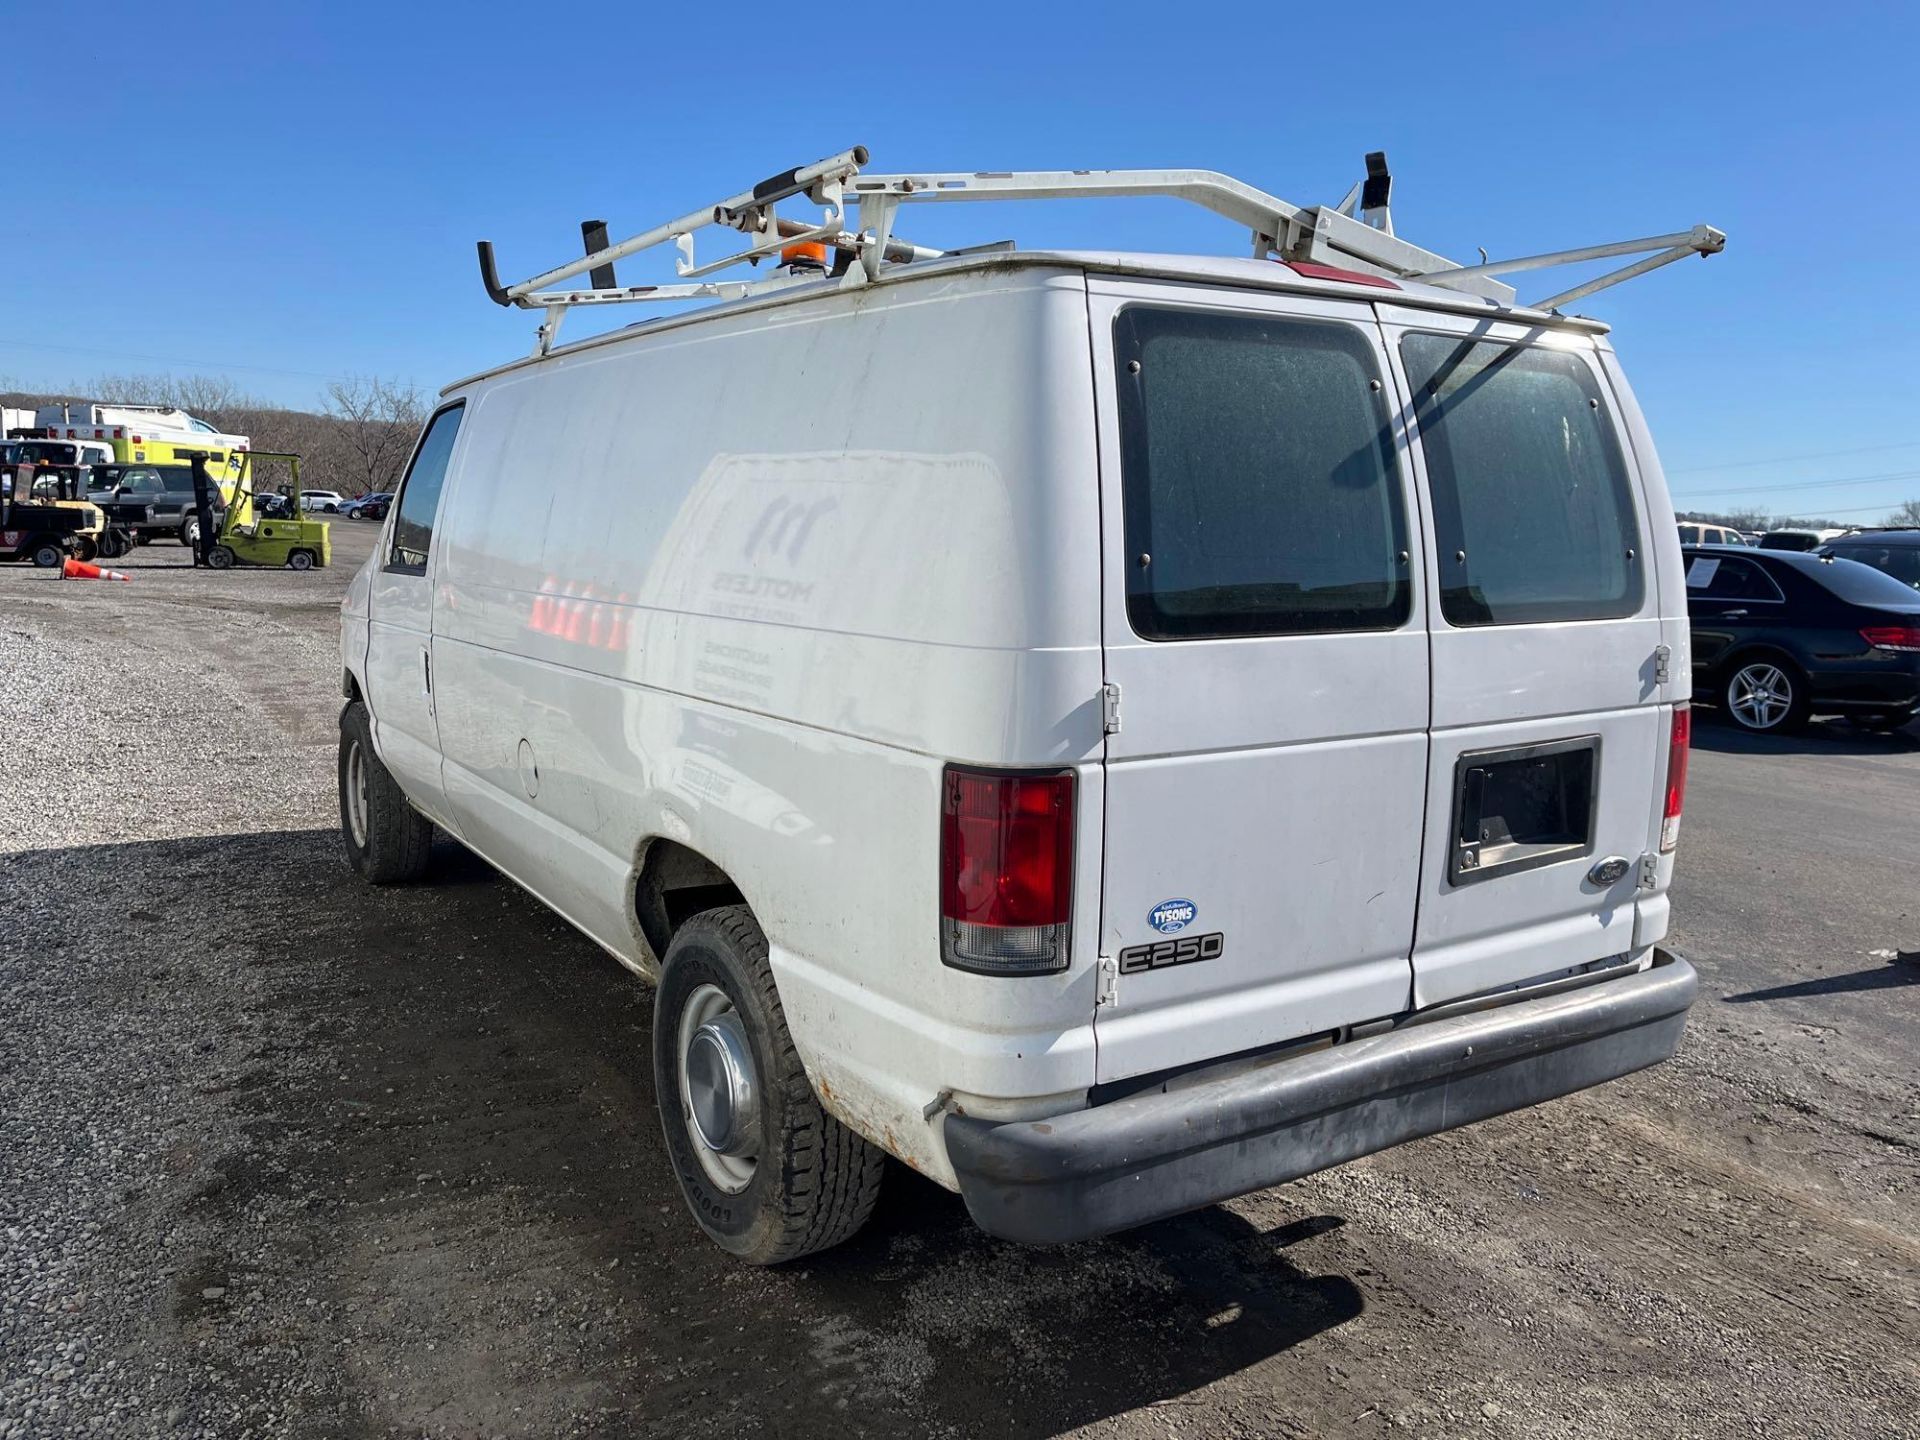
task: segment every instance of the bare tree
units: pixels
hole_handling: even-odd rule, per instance
[[[1891,526],[1905,526],[1920,527],[1920,499],[1911,499],[1904,502],[1888,516],[1885,523]]]
[[[360,493],[394,489],[426,412],[417,387],[377,377],[355,377],[331,383],[328,389],[327,414],[341,422],[352,461],[349,484]]]
[[[229,411],[260,407],[260,403],[247,396],[228,378],[205,375],[105,374],[94,377],[82,391],[89,397],[103,402],[161,406],[182,409],[222,427]]]

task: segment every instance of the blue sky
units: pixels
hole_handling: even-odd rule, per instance
[[[58,32],[91,39],[10,71],[0,141],[16,196],[0,215],[0,385],[39,386],[127,370],[221,372],[271,400],[310,405],[330,376],[378,372],[431,388],[528,347],[534,316],[493,307],[478,286],[471,245],[490,236],[513,279],[570,255],[587,214],[628,233],[731,192],[772,171],[863,142],[880,170],[1199,166],[1224,170],[1300,203],[1339,199],[1373,147],[1389,152],[1400,233],[1455,257],[1522,253],[1713,223],[1731,235],[1723,256],[1685,262],[1580,307],[1609,321],[1661,445],[1679,507],[1741,504],[1865,517],[1920,492],[1920,281],[1906,248],[1920,218],[1910,164],[1920,141],[1920,7],[1908,5],[1327,5],[1322,15],[1275,5],[605,7],[606,20],[573,8],[437,3],[62,6]],[[1105,201],[1023,210],[960,206],[913,213],[914,234],[941,246],[1016,236],[1027,247],[1080,244],[1239,253],[1239,231],[1174,203]],[[40,6],[0,0],[0,21],[42,30]]]

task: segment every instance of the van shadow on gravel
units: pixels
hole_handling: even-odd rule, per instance
[[[1214,1208],[1103,1242],[1043,1251],[1006,1246],[976,1231],[958,1198],[896,1166],[874,1223],[846,1247],[772,1271],[741,1267],[706,1241],[686,1212],[663,1154],[649,1073],[650,990],[459,846],[436,848],[434,884],[373,891],[350,873],[330,832],[307,831],[41,853],[113,884],[175,869],[179,854],[238,880],[184,930],[178,912],[130,915],[121,951],[136,968],[158,956],[233,1007],[233,1023],[181,1100],[237,1116],[245,1145],[207,1158],[161,1199],[196,1248],[172,1283],[172,1344],[213,1357],[230,1395],[293,1393],[294,1434],[976,1434],[1045,1435],[1178,1397],[1270,1359],[1362,1313],[1362,1293],[1345,1274],[1319,1275],[1288,1258],[1288,1248],[1340,1227],[1339,1216],[1309,1216],[1264,1233],[1233,1212]]]

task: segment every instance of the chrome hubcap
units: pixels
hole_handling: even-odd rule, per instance
[[[750,1043],[743,1023],[730,998],[719,987],[705,983],[694,990],[680,1016],[678,1041],[679,1071],[682,1105],[697,1157],[710,1182],[729,1194],[744,1190],[754,1177],[761,1140],[757,1081]]]
[[[1769,729],[1779,724],[1787,715],[1793,700],[1791,684],[1782,670],[1773,664],[1757,663],[1745,667],[1734,676],[1728,690],[1728,704],[1737,717],[1751,729]]]
[[[347,758],[346,805],[350,835],[356,848],[364,849],[367,843],[367,823],[368,801],[366,763],[362,747],[355,742],[350,744]]]

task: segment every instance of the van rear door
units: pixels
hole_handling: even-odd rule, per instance
[[[1119,1080],[1330,1031],[1406,1009],[1427,768],[1428,666],[1425,605],[1412,552],[1418,521],[1378,326],[1367,304],[1089,276],[1101,453],[1105,666],[1119,728],[1107,736],[1101,954],[1109,972],[1095,1019],[1098,1080]]]
[[[1403,403],[1412,416],[1414,462],[1427,494],[1427,583],[1431,595],[1432,737],[1421,892],[1413,956],[1415,1004],[1425,1006],[1491,991],[1624,955],[1633,948],[1641,856],[1652,848],[1671,720],[1660,680],[1660,591],[1648,505],[1591,338],[1384,305],[1380,312]]]

